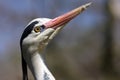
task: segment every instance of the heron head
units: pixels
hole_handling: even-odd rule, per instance
[[[33,49],[41,51],[49,42],[49,41],[53,39],[53,38],[68,22],[78,15],[87,8],[90,4],[86,4],[86,5],[81,6],[67,13],[57,17],[53,19],[43,18],[38,18],[33,20],[28,24],[23,33],[21,39],[21,45],[25,47],[23,48],[27,48],[32,46],[32,47],[31,51]]]
[[[49,28],[46,26],[45,25],[46,23],[50,23],[48,22],[52,20],[53,19],[45,18],[39,18],[32,20],[26,27],[23,32],[20,43],[21,43],[22,48],[27,48],[32,46],[33,47],[37,49],[39,48],[39,50],[43,49],[49,42],[49,41],[53,39],[53,35],[54,37],[58,32],[57,33],[58,28],[49,27]],[[61,28],[65,25],[61,25],[61,26],[58,27]]]

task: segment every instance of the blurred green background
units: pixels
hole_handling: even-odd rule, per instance
[[[71,21],[51,42],[48,46],[45,52],[46,58],[46,63],[47,63],[50,70],[56,78],[58,80],[120,80],[120,25],[120,0],[0,0],[0,80],[22,80],[21,61],[20,57],[21,55],[20,51],[19,42],[21,34],[25,27],[29,22],[35,18],[42,17],[54,18],[75,8],[86,3],[91,2],[93,3],[89,8],[80,15]],[[31,73],[29,73],[29,80],[33,80]]]

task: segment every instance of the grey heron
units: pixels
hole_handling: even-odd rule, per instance
[[[23,80],[28,80],[27,67],[28,66],[32,73],[35,80],[55,80],[55,79],[51,73],[48,69],[44,62],[44,61],[41,55],[42,51],[44,50],[47,45],[60,30],[71,20],[78,15],[88,7],[91,3],[90,3],[83,5],[67,13],[53,19],[45,18],[38,18],[33,20],[27,25],[22,34],[20,41],[21,52],[22,68],[23,76]]]

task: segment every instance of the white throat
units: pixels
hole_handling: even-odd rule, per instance
[[[31,60],[32,64],[31,66],[33,66],[33,70],[30,71],[32,71],[34,76],[36,80],[55,80],[55,79],[51,73],[48,69],[43,61],[43,60],[39,53],[36,53],[36,54],[32,56]]]
[[[39,53],[34,53],[31,57],[30,56],[28,60],[28,56],[29,56],[31,55],[26,55],[26,57],[24,56],[32,73],[35,79],[36,80],[55,80],[55,79],[51,73],[46,66],[42,58]]]

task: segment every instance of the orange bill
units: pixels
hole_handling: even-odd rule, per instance
[[[45,28],[52,28],[56,29],[56,28],[66,24],[71,20],[74,18],[82,12],[89,6],[91,5],[91,3],[87,3],[87,4],[81,6],[66,13],[53,19],[48,22],[44,24]]]

